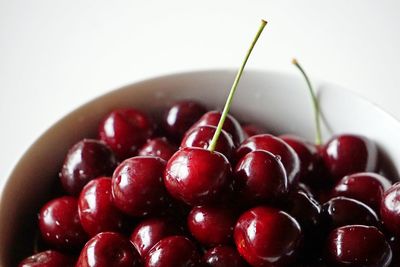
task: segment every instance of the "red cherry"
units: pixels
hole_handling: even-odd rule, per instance
[[[82,227],[79,219],[77,201],[74,197],[65,196],[54,199],[44,205],[40,211],[39,216],[39,226],[43,239],[49,244],[62,249],[74,249],[82,247],[88,238]]]
[[[322,156],[326,167],[335,181],[347,175],[359,172],[373,172],[376,170],[378,161],[378,151],[375,143],[374,143],[365,137],[357,135],[343,134],[334,137],[326,143],[322,149]]]
[[[206,266],[213,267],[248,267],[248,264],[241,258],[236,249],[228,246],[219,246],[213,248],[209,250],[204,254],[203,259],[206,265]]]
[[[228,188],[231,183],[231,166],[225,156],[216,151],[212,152],[208,150],[200,148],[192,148],[186,147],[175,153],[168,162],[164,174],[164,182],[170,194],[175,198],[181,200],[190,205],[199,205],[216,201],[224,191]]]
[[[125,213],[132,216],[143,216],[150,213],[154,213],[162,209],[166,206],[168,198],[163,182],[162,177],[166,162],[160,158],[148,156],[138,156],[126,160],[119,165],[115,171],[112,178],[112,192],[115,206]]]
[[[60,173],[60,179],[65,190],[72,195],[78,195],[84,186],[91,180],[100,176],[106,176],[111,175],[117,165],[116,159],[112,151],[104,143],[97,140],[89,139],[84,139],[76,144],[69,150]]]
[[[243,157],[241,159],[237,164],[235,170],[235,186],[239,196],[239,199],[243,202],[252,204],[267,201],[272,202],[288,194],[288,181],[284,167],[279,159],[271,153],[263,150],[256,150],[250,152]]]
[[[198,147],[208,149],[217,128],[218,127],[212,126],[205,125],[207,126],[202,126],[191,128],[191,130],[186,133],[183,138],[181,142],[181,148],[188,147]],[[215,150],[221,153],[229,159],[231,159],[233,155],[235,148],[234,144],[230,135],[223,130],[222,130],[217,143]]]
[[[332,231],[328,237],[327,246],[327,254],[332,266],[357,266],[380,267],[385,267],[389,266],[392,258],[392,253],[390,247],[383,234],[375,227],[356,225],[351,225],[338,228]]]
[[[168,161],[173,154],[177,151],[177,147],[176,147],[169,142],[166,138],[162,137],[162,138],[149,139],[145,145],[141,147],[141,148],[138,153],[139,156],[156,156],[166,161]]]
[[[244,132],[247,137],[247,138],[252,136],[267,133],[267,131],[262,127],[258,125],[252,124],[246,124],[242,126]]]
[[[301,190],[296,190],[298,191],[291,192],[287,200],[288,202],[287,212],[297,220],[300,224],[303,230],[308,230],[306,231],[315,230],[316,225],[317,227],[320,222],[321,216],[321,207],[319,203],[311,196]]]
[[[343,196],[356,199],[364,203],[375,210],[379,212],[380,205],[384,192],[391,186],[391,182],[387,179],[379,174],[373,173],[358,173],[343,177],[336,185],[333,190],[332,193],[333,196]]]
[[[163,117],[162,124],[163,128],[170,137],[175,139],[180,140],[187,130],[207,111],[205,107],[199,103],[194,101],[188,100],[184,100],[174,103],[170,108],[166,110]]]
[[[380,213],[383,223],[388,230],[398,237],[400,237],[400,181],[391,187],[384,193],[383,198],[381,204]]]
[[[302,230],[296,220],[286,213],[277,209],[260,206],[251,209],[241,215],[236,225],[234,233],[234,237],[237,248],[242,257],[250,264],[255,267],[264,266],[270,267],[281,266],[286,266],[295,260],[295,257],[301,243],[302,235]]]
[[[123,236],[117,233],[111,232],[104,232],[98,234],[88,241],[82,250],[77,263],[75,267],[107,267],[111,266],[116,267],[137,267],[142,266],[139,255],[130,242]]]
[[[192,209],[188,216],[187,221],[188,227],[192,235],[201,243],[206,246],[213,246],[218,245],[227,244],[231,243],[233,234],[233,230],[236,222],[236,218],[232,210],[223,207],[207,206],[197,206]]]
[[[18,267],[61,267],[59,266],[68,267],[73,267],[75,263],[75,261],[72,257],[68,256],[56,251],[52,250],[48,250],[36,254],[29,257],[25,259],[19,263]]]
[[[223,126],[223,130],[224,130],[232,136],[232,139],[235,145],[237,145],[241,143],[244,139],[244,133],[242,128],[238,121],[232,116],[228,114],[226,118]],[[191,128],[192,129],[196,127],[209,125],[207,126],[217,126],[221,117],[222,113],[218,111],[209,111],[202,116]]]
[[[239,159],[243,157],[248,153],[255,150],[265,150],[275,155],[280,157],[287,174],[289,185],[294,185],[296,184],[300,174],[300,162],[298,157],[295,151],[287,144],[281,139],[268,134],[259,135],[253,136],[245,140],[236,151],[237,157]]]
[[[195,246],[190,240],[185,237],[181,236],[171,236],[161,240],[154,246],[150,250],[145,260],[145,266],[148,267],[189,267],[202,267],[201,257],[197,251]]]
[[[98,233],[106,231],[117,231],[121,230],[123,222],[123,215],[114,205],[111,190],[111,179],[107,177],[103,177],[91,181],[83,188],[78,201],[79,218],[84,229],[91,237]]]
[[[161,218],[151,218],[143,221],[136,226],[130,237],[131,241],[143,259],[146,257],[148,252],[157,242],[166,237],[175,235],[180,233],[181,231],[178,226],[171,221],[167,219]]]
[[[122,160],[136,155],[138,149],[145,143],[148,138],[150,138],[154,131],[154,125],[148,116],[144,113],[138,110],[130,108],[125,108],[121,109],[117,109],[108,114],[99,125],[99,136],[106,144],[110,146],[120,160]]]

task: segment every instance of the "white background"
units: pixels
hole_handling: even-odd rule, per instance
[[[297,73],[290,64],[291,56],[297,56],[311,76],[321,78],[344,86],[364,96],[399,118],[400,75],[400,1],[378,0],[338,0],[332,1],[306,0],[242,0],[162,1],[148,0],[144,1],[76,0],[61,1],[51,0],[0,0],[0,186],[20,156],[37,137],[56,121],[74,108],[98,95],[131,82],[155,75],[187,70],[238,66],[262,18],[268,19],[269,23],[247,67],[252,68],[282,70]]]

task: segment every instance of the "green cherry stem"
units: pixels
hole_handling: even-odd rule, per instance
[[[252,51],[268,21],[262,20],[259,28],[252,42],[250,47],[247,52],[244,60],[241,66],[238,71],[232,86],[226,102],[220,119],[215,132],[208,148],[209,151],[214,152],[215,149],[217,144],[218,139],[220,135],[226,118],[229,112],[235,92],[244,69]]]
[[[299,69],[303,76],[306,81],[309,91],[313,103],[315,120],[316,132],[316,145],[318,145],[318,146],[322,144],[322,139],[320,123],[320,109],[318,100],[309,78],[304,70],[295,58],[291,60],[293,65],[294,65]]]

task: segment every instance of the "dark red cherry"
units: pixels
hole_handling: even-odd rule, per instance
[[[163,128],[170,138],[172,138],[177,141],[179,141],[185,133],[195,122],[199,120],[202,115],[207,111],[205,107],[199,103],[195,101],[188,100],[184,100],[175,103],[169,108],[164,112],[162,123]]]
[[[300,224],[303,230],[309,230],[314,229],[319,224],[321,217],[321,207],[319,203],[311,196],[301,190],[296,190],[298,191],[291,192],[287,200],[288,202],[287,212],[297,220]]]
[[[33,255],[25,259],[19,263],[18,267],[61,267],[59,266],[68,267],[73,267],[75,263],[75,260],[70,256],[65,255],[59,252],[52,250],[48,250]]]
[[[297,183],[300,173],[300,162],[298,157],[295,151],[287,144],[281,139],[268,134],[259,135],[253,136],[245,140],[236,151],[237,159],[241,159],[243,157],[248,153],[255,150],[265,150],[275,155],[280,157],[282,163],[285,168],[289,184],[289,186]]]
[[[167,205],[168,196],[163,183],[163,174],[166,162],[159,157],[145,156],[138,156],[127,159],[118,166],[113,175],[112,180],[112,193],[115,206],[125,213],[132,216],[142,216],[162,210]]]
[[[243,202],[252,204],[267,201],[272,202],[284,196],[288,193],[288,181],[284,167],[279,158],[271,153],[263,150],[256,150],[250,152],[240,159],[236,166],[234,175],[235,179],[235,185],[239,199]]]
[[[302,231],[297,221],[288,214],[277,209],[261,206],[253,208],[242,214],[237,222],[234,232],[234,237],[237,249],[242,257],[251,265],[256,267],[263,266],[268,266],[272,267],[279,266],[286,266],[295,260],[295,257],[301,243],[302,235]]]
[[[137,267],[142,266],[139,254],[138,253],[128,239],[120,234],[112,232],[103,232],[98,234],[88,241],[82,250],[79,257],[76,267]]]
[[[246,124],[242,126],[244,132],[247,137],[247,138],[252,136],[267,133],[267,131],[262,127],[258,125],[252,124]]]
[[[233,211],[228,208],[223,207],[207,206],[197,206],[192,209],[187,218],[187,224],[189,229],[191,233],[199,242],[208,247],[217,245],[228,244],[232,242],[233,231],[236,221],[236,217]]]
[[[231,167],[226,157],[217,151],[211,152],[208,150],[200,148],[192,148],[186,147],[175,153],[168,162],[164,174],[164,182],[170,194],[175,198],[181,200],[190,205],[200,205],[216,201],[224,191],[228,188],[231,183]]]
[[[248,267],[248,264],[241,258],[236,249],[228,246],[219,246],[213,248],[209,250],[204,254],[203,259],[206,265],[206,266],[213,267]]]
[[[185,134],[181,142],[181,148],[188,147],[198,147],[208,149],[209,146],[217,128],[214,126],[205,125],[207,126],[201,126],[193,128]],[[215,150],[225,155],[228,159],[232,158],[235,148],[234,144],[230,135],[223,130],[222,130],[217,143]]]
[[[375,227],[359,225],[353,225],[337,228],[331,232],[328,238],[326,250],[327,256],[332,266],[336,266],[340,267],[349,266],[388,267],[392,259],[392,252],[390,247],[383,234]]]
[[[384,193],[383,198],[381,203],[380,212],[381,218],[385,226],[390,232],[400,238],[400,181],[392,186]]]
[[[378,162],[378,151],[375,143],[363,136],[348,134],[344,134],[333,137],[323,147],[321,152],[325,166],[335,181],[347,175],[359,172],[373,172],[376,170]]]
[[[117,165],[117,161],[113,153],[110,148],[100,141],[91,139],[84,139],[73,146],[68,152],[60,173],[60,179],[65,190],[72,195],[78,195],[83,187],[90,181],[95,178],[102,176],[107,176],[111,175]]]
[[[163,137],[159,138],[149,139],[144,146],[142,146],[138,153],[139,156],[156,156],[166,161],[168,161],[173,154],[177,151],[177,147],[169,142],[165,137]]]
[[[147,139],[151,137],[154,131],[154,124],[146,114],[138,110],[131,108],[123,108],[121,109],[117,109],[108,114],[99,125],[99,136],[106,144],[110,146],[120,160],[122,160],[136,155],[138,149],[145,143]]]
[[[157,242],[166,237],[176,235],[182,232],[175,223],[170,220],[163,218],[151,218],[143,221],[136,226],[131,235],[130,238],[131,241],[143,259],[145,258],[148,252]]]
[[[44,205],[40,211],[39,216],[39,226],[42,237],[47,243],[56,247],[64,249],[75,249],[83,246],[87,239],[87,235],[81,225],[79,218],[77,200],[73,197],[66,196],[54,199]]]
[[[241,126],[237,120],[232,116],[228,114],[226,118],[223,126],[223,130],[224,130],[232,136],[232,139],[235,145],[237,145],[241,143],[244,139],[244,132]],[[217,126],[221,117],[221,112],[217,111],[209,111],[202,116],[191,128],[208,125],[211,126]]]
[[[355,225],[353,224],[372,226],[379,226],[379,221],[378,217],[374,211],[369,207],[363,203],[357,200],[349,198],[343,197],[335,197],[327,202],[322,206],[323,212],[324,223],[330,228],[334,228],[347,225]]]
[[[91,181],[83,188],[78,201],[79,218],[84,229],[91,237],[98,233],[106,231],[117,231],[121,230],[123,222],[123,214],[114,206],[111,189],[111,179],[108,177],[103,177]]]
[[[145,260],[145,266],[148,267],[198,267],[203,266],[201,258],[194,244],[190,240],[185,237],[181,236],[171,236],[163,239],[150,249],[147,256]]]
[[[332,196],[343,196],[359,200],[375,210],[375,211],[379,212],[380,205],[384,192],[391,186],[391,182],[386,178],[378,174],[374,173],[356,173],[343,177],[336,185],[332,191]]]

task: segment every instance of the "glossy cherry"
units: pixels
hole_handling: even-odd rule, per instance
[[[234,232],[234,237],[237,249],[243,258],[250,264],[255,267],[264,266],[270,267],[281,266],[286,266],[295,260],[296,254],[300,246],[302,238],[302,231],[297,221],[287,213],[274,208],[260,206],[251,209],[242,214],[237,222]]]
[[[159,157],[145,156],[138,156],[127,159],[118,166],[115,171],[112,178],[112,193],[115,206],[125,213],[132,216],[142,216],[162,210],[166,205],[168,200],[168,196],[163,183],[163,173],[165,168],[166,162]]]
[[[18,267],[61,267],[59,266],[68,267],[73,267],[75,264],[75,259],[70,256],[61,253],[54,250],[48,250],[46,251],[40,252],[29,257],[25,259],[19,263]]]
[[[267,151],[263,150],[256,150],[248,153],[237,163],[234,174],[235,180],[235,185],[240,201],[250,204],[258,203],[267,201],[272,202],[288,194],[288,181],[284,167],[278,157]]]
[[[186,147],[175,153],[168,162],[165,169],[164,182],[169,193],[175,198],[181,200],[190,205],[201,205],[207,203],[215,202],[231,183],[231,167],[226,157],[217,151],[213,152],[200,148]]]
[[[235,248],[227,246],[218,246],[209,250],[204,254],[203,259],[205,263],[205,266],[214,267],[247,267],[249,266],[240,256]]]
[[[378,174],[374,173],[367,173],[358,173],[349,175],[342,178],[335,186],[332,191],[332,196],[343,196],[348,197],[359,200],[375,210],[377,212],[379,212],[381,200],[385,191],[391,186],[391,182],[386,178]]]
[[[145,260],[145,267],[188,267],[199,267],[203,266],[201,257],[198,252],[194,244],[190,240],[185,237],[181,236],[171,236],[163,239],[151,248]]]
[[[62,249],[77,249],[84,245],[87,239],[87,236],[79,220],[77,200],[73,197],[67,196],[54,199],[44,205],[40,211],[39,216],[39,226],[41,233],[43,239],[49,244]]]
[[[208,149],[209,146],[217,128],[214,126],[205,125],[207,126],[200,126],[192,128],[184,136],[181,142],[181,148],[188,147],[198,147]],[[233,155],[235,150],[235,146],[230,135],[226,131],[222,130],[216,145],[215,151],[217,151],[221,153],[229,159],[231,159]]]
[[[88,241],[80,253],[76,267],[137,267],[142,266],[139,254],[138,253],[128,239],[120,234],[112,232],[104,232],[98,234]]]
[[[64,189],[69,193],[73,195],[78,195],[83,187],[91,180],[98,177],[111,175],[117,165],[117,161],[113,153],[107,145],[100,141],[92,139],[84,139],[76,144],[69,150],[59,175]]]
[[[143,221],[136,226],[131,235],[130,240],[143,259],[146,257],[148,252],[157,242],[166,237],[176,235],[182,232],[180,228],[172,221],[168,219],[164,218],[151,218]]]
[[[119,231],[122,229],[124,218],[122,213],[114,206],[111,189],[111,179],[108,177],[101,177],[90,182],[83,188],[78,201],[79,218],[84,229],[91,237],[98,233],[108,231]]]
[[[139,148],[145,143],[147,139],[151,137],[154,131],[154,125],[150,118],[144,113],[136,109],[130,108],[123,108],[121,109],[117,109],[108,114],[101,122],[98,130],[100,139],[104,141],[115,153],[120,160],[122,160],[136,155]]]
[[[138,152],[139,157],[140,156],[156,156],[166,161],[168,161],[173,154],[177,151],[177,147],[169,142],[165,137],[158,137],[160,138],[149,139],[144,146],[142,146]]]
[[[375,227],[359,225],[352,225],[338,228],[332,231],[328,237],[326,249],[327,256],[332,266],[336,266],[340,267],[349,266],[388,267],[390,265],[392,258],[392,252],[390,247],[383,234]]]
[[[177,141],[179,141],[185,133],[195,122],[199,120],[202,115],[207,111],[205,107],[201,104],[195,101],[189,100],[184,100],[175,103],[164,112],[162,123],[163,128],[170,138],[172,138]]]
[[[298,221],[301,226],[303,230],[315,230],[315,226],[316,228],[320,222],[321,218],[321,207],[319,203],[311,196],[302,190],[297,190],[290,193],[287,200],[287,207],[286,211]]]
[[[325,166],[334,180],[337,181],[347,175],[359,172],[375,172],[378,164],[378,150],[376,144],[367,138],[359,135],[349,134],[343,134],[332,137],[324,146],[321,151]]]
[[[384,193],[380,209],[380,213],[382,221],[385,226],[390,232],[400,238],[400,181],[392,186]]]
[[[295,185],[298,181],[300,173],[300,162],[298,157],[295,151],[287,144],[281,139],[276,137],[269,134],[264,134],[253,136],[245,140],[236,151],[237,159],[241,159],[243,157],[248,153],[255,150],[265,150],[275,155],[280,157],[282,163],[285,168],[288,179],[289,185]]]
[[[258,125],[252,124],[246,124],[242,126],[243,130],[245,134],[246,138],[256,135],[267,133],[267,131],[262,127]]]
[[[231,209],[225,207],[207,206],[197,206],[192,209],[187,218],[187,223],[189,230],[194,237],[202,244],[209,247],[219,245],[228,244],[232,242],[233,232],[234,227],[236,222],[236,217]]]

